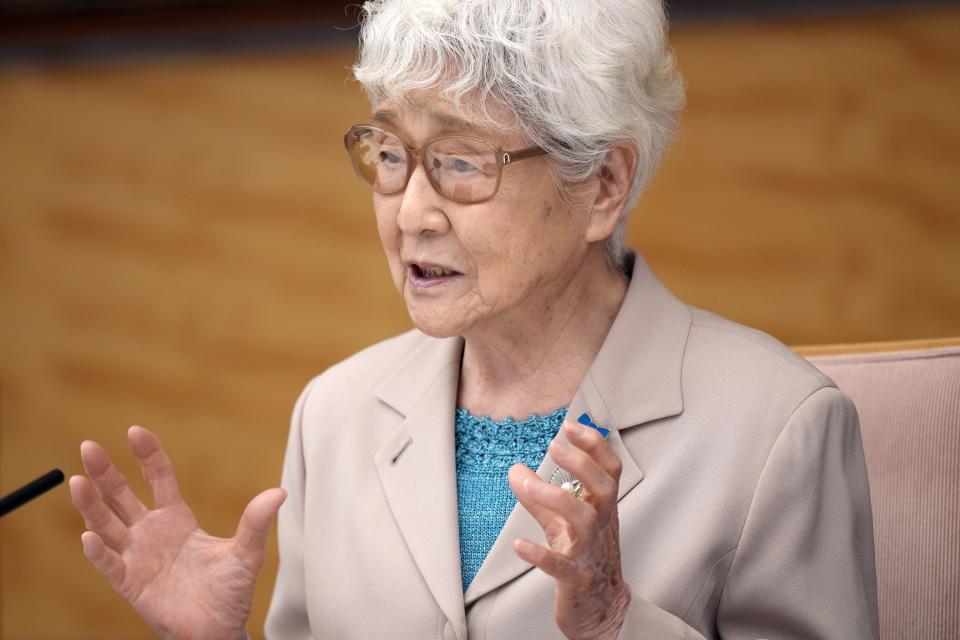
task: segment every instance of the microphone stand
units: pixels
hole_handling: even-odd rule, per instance
[[[64,473],[59,469],[54,469],[0,499],[0,518],[20,506],[36,498],[60,484],[64,481]]]

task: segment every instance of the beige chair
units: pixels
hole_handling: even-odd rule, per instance
[[[836,382],[852,399],[858,408],[871,490],[875,534],[881,638],[885,640],[914,639],[943,640],[960,638],[960,338],[934,341],[824,347],[802,347],[796,349]]]

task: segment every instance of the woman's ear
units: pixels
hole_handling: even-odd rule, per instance
[[[625,140],[615,143],[607,154],[598,176],[598,185],[592,205],[586,239],[590,242],[603,241],[612,234],[623,213],[636,170],[638,159],[635,145]]]

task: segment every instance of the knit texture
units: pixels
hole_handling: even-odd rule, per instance
[[[476,417],[461,408],[456,411],[455,434],[459,526],[463,589],[466,590],[494,543],[517,501],[507,481],[507,472],[514,463],[521,462],[536,471],[544,457],[548,446],[560,429],[566,412],[566,407],[547,415],[533,415],[522,421],[516,421],[511,418],[499,421],[486,417]]]

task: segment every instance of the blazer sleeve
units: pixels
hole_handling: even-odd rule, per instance
[[[283,468],[281,486],[289,493],[278,515],[279,570],[265,625],[265,636],[270,640],[312,640],[306,602],[303,549],[304,530],[305,480],[302,434],[302,422],[306,403],[312,385],[308,385],[296,403],[293,413]]]
[[[775,443],[762,470],[722,592],[717,617],[719,636],[726,639],[788,638],[823,639],[875,639],[879,637],[872,518],[868,483],[857,412],[851,400],[835,387],[822,387],[806,398],[792,414]]]

